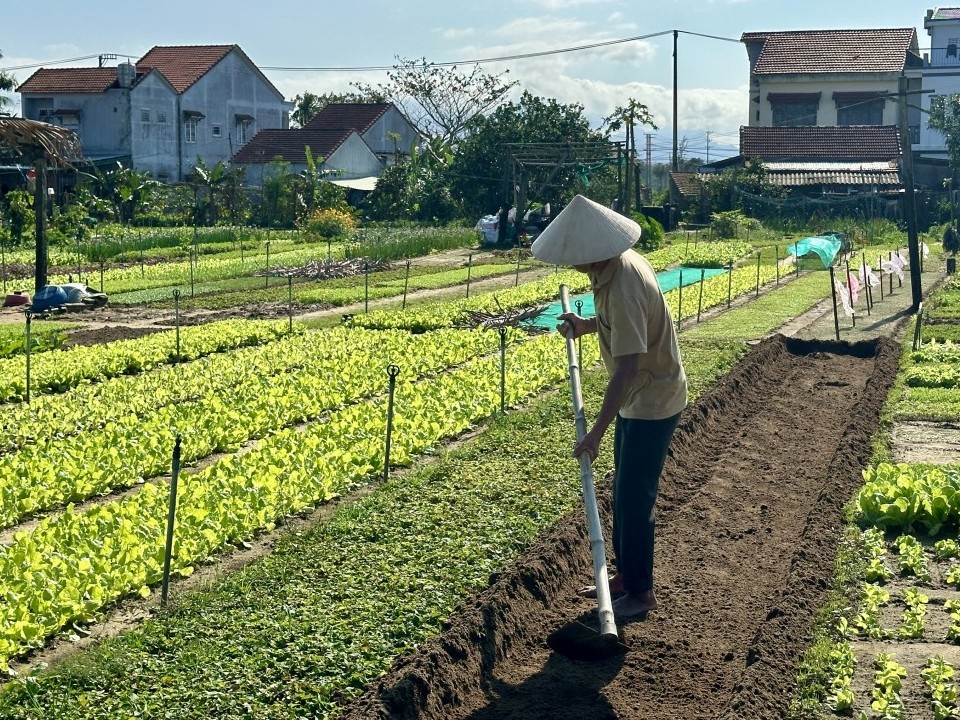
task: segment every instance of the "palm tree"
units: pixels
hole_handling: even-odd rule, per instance
[[[0,117],[0,156],[9,156],[33,165],[36,172],[36,182],[34,198],[34,207],[36,218],[36,264],[35,289],[40,291],[47,283],[48,249],[47,244],[45,207],[47,191],[47,166],[71,167],[70,161],[82,157],[82,148],[75,133],[67,129],[36,121],[18,118]]]
[[[15,90],[16,86],[16,81],[14,77],[5,72],[0,71],[0,92],[11,92]],[[13,104],[12,99],[4,95],[0,94],[0,116],[10,115],[6,112],[5,108]],[[4,55],[0,50],[0,60]]]

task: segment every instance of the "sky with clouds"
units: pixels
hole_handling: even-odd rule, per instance
[[[746,51],[739,39],[744,31],[916,27],[921,49],[930,44],[922,23],[929,4],[908,0],[662,0],[656,3],[633,0],[487,0],[479,4],[452,0],[355,0],[349,3],[294,0],[168,0],[157,6],[101,0],[52,0],[11,5],[0,28],[0,65],[22,83],[38,67],[97,66],[100,53],[136,59],[155,45],[238,44],[288,99],[306,90],[316,93],[351,91],[351,82],[379,83],[386,80],[386,71],[365,68],[388,68],[400,57],[438,62],[484,61],[482,69],[520,82],[518,90],[581,105],[595,128],[615,108],[635,98],[651,108],[658,130],[650,130],[654,161],[668,159],[673,139],[673,30],[679,30],[677,72],[678,137],[690,156],[714,159],[735,154],[739,126],[746,123],[748,72]],[[498,61],[491,59],[551,51],[541,56]]]

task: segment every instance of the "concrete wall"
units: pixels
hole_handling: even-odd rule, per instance
[[[153,178],[164,181],[174,181],[178,178],[179,167],[177,162],[178,132],[177,96],[174,90],[158,72],[151,72],[131,92],[131,121],[132,153],[135,168],[141,172],[149,172]]]
[[[750,100],[749,119],[749,126],[769,127],[773,125],[773,116],[771,103],[767,99],[768,93],[821,93],[817,114],[817,126],[837,126],[837,105],[833,98],[833,92],[884,92],[897,93],[897,77],[880,78],[851,73],[852,74],[836,74],[779,76],[775,78],[759,77],[759,84],[751,88],[751,97],[760,96],[759,104]],[[882,125],[892,125],[897,123],[898,109],[896,103],[887,101],[884,108]]]
[[[389,165],[396,161],[397,150],[400,155],[410,155],[411,147],[420,142],[420,134],[396,107],[390,109],[364,134],[363,139],[377,155],[387,155]],[[392,132],[398,133],[402,138],[396,142],[387,135]]]
[[[86,154],[92,156],[129,156],[131,152],[130,121],[130,92],[123,89],[113,89],[101,94],[82,93],[74,94],[36,95],[22,94],[22,113],[24,118],[44,121],[76,131]],[[80,110],[78,122],[74,124],[75,117],[52,115],[57,109]],[[47,117],[40,118],[40,109],[47,109]]]

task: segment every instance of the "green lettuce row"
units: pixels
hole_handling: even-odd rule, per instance
[[[142,266],[134,264],[121,268],[104,269],[104,291],[109,294],[129,292],[167,286],[171,289],[190,290],[190,260],[167,262]],[[193,266],[193,281],[197,283],[228,279],[258,272],[266,268],[266,246],[256,253],[246,252],[243,257],[228,257],[204,256]],[[286,246],[281,252],[275,252],[271,249],[270,264],[273,268],[282,265],[300,265],[308,261],[328,257],[325,243],[312,245]],[[99,288],[100,284],[99,270],[83,273],[84,280],[88,279],[91,286]],[[70,274],[51,276],[49,283],[62,284],[68,282]],[[343,245],[332,248],[333,257],[343,258]]]
[[[674,319],[686,319],[697,315],[698,309],[707,310],[726,303],[729,283],[731,300],[755,291],[757,284],[757,267],[749,265],[733,269],[731,278],[728,274],[718,275],[704,280],[702,302],[700,296],[700,282],[668,291],[664,295]],[[775,265],[761,264],[759,277],[761,289],[767,284],[775,281],[778,272]],[[682,298],[682,309],[678,306]],[[783,273],[781,268],[781,278]]]
[[[885,530],[894,529],[910,532],[915,528],[922,529],[930,536],[936,536],[946,524],[956,524],[960,516],[960,469],[952,467],[921,466],[921,465],[881,463],[865,469],[863,473],[865,482],[858,495],[859,518],[862,523]]]
[[[166,405],[149,414],[126,413],[110,420],[99,429],[66,437],[48,436],[0,458],[0,525],[8,527],[30,514],[137,484],[166,471],[170,456],[162,441],[173,428],[181,428],[185,443],[182,459],[185,463],[227,450],[281,428],[314,419],[340,406],[382,391],[386,384],[385,368],[392,362],[403,367],[413,378],[454,366],[499,348],[499,334],[487,331],[449,331],[422,336],[338,328],[330,332],[281,344],[275,360],[283,354],[298,365],[276,363],[251,374],[249,358],[226,356],[212,367],[201,365],[183,367],[183,375],[200,381],[189,383],[197,393],[196,398]],[[220,378],[234,378],[230,384],[221,384]]]
[[[161,579],[167,498],[167,485],[146,484],[137,494],[79,512],[71,508],[41,522],[33,531],[16,533],[12,545],[0,549],[0,627],[0,669],[11,657],[37,646],[69,623],[93,621],[101,608],[131,592],[149,595],[149,586]],[[382,398],[372,403],[352,405],[303,430],[287,429],[268,436],[248,453],[229,455],[181,481],[172,566],[181,575],[191,574],[193,564],[208,558],[220,547],[249,538],[255,531],[272,529],[277,519],[329,499],[380,472],[383,463],[386,401]],[[479,360],[421,384],[402,374],[396,392],[392,460],[397,466],[443,439],[457,434],[498,410],[500,401],[499,356]],[[510,350],[505,399],[511,404],[567,376],[566,358],[557,335],[545,335]],[[598,360],[596,342],[583,343],[585,363]]]
[[[908,366],[903,372],[903,379],[907,386],[914,387],[941,388],[954,388],[960,385],[960,364],[928,362],[922,365]]]
[[[177,357],[176,330],[164,331],[139,338],[92,346],[75,346],[65,350],[42,353],[31,359],[31,394],[64,391],[81,383],[141,372],[163,364],[195,359],[213,353],[272,342],[288,333],[289,321],[224,320],[204,325],[179,328],[180,353]],[[0,402],[20,401],[26,396],[26,358],[21,356],[0,361]],[[293,332],[302,332],[303,328],[295,324]]]
[[[586,275],[572,270],[552,274],[546,278],[498,291],[487,292],[468,298],[435,303],[425,306],[403,311],[389,310],[377,311],[353,317],[348,324],[354,327],[362,327],[374,329],[405,329],[414,332],[421,332],[450,327],[460,320],[466,311],[493,312],[543,303],[557,297],[560,283],[566,284],[571,292],[580,292],[590,288],[590,282]]]

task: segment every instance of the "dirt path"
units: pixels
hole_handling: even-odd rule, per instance
[[[402,661],[345,713],[350,720],[378,718],[485,720],[548,718],[552,720],[718,718],[783,718],[799,657],[831,577],[843,505],[860,480],[860,469],[870,454],[870,438],[897,366],[898,349],[890,339],[855,345],[799,341],[777,337],[766,341],[685,415],[664,474],[658,510],[657,581],[661,609],[645,620],[620,627],[630,650],[624,657],[597,663],[578,663],[551,652],[544,643],[549,632],[575,619],[594,624],[592,602],[577,598],[575,589],[593,577],[583,514],[570,516],[521,557],[492,586],[456,611],[445,633]],[[609,486],[605,481],[598,492],[603,514],[610,512]]]

